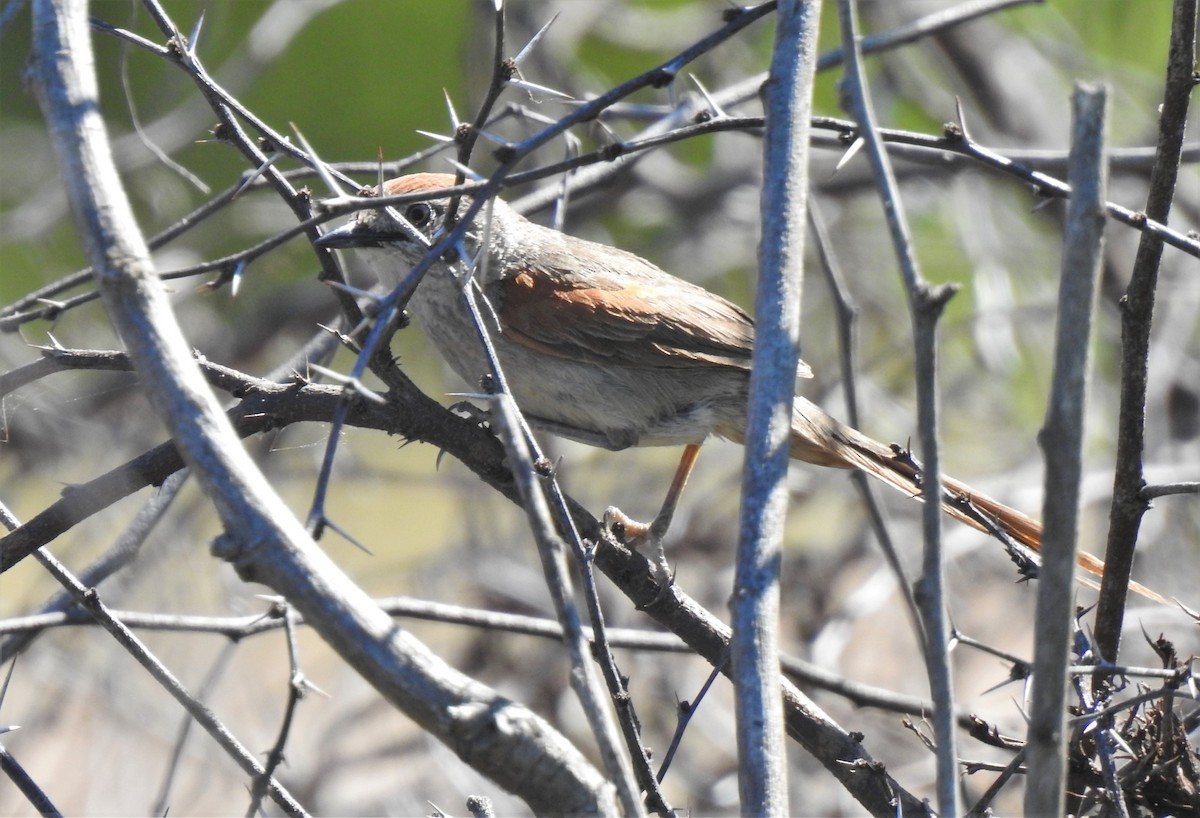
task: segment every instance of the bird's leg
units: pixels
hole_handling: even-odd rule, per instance
[[[680,496],[700,453],[700,444],[688,444],[685,448],[661,508],[649,525],[633,520],[615,507],[609,507],[604,514],[606,528],[618,523],[623,530],[624,540],[638,551],[648,545],[651,551],[652,569],[660,585],[665,589],[673,581],[662,543],[673,518]]]

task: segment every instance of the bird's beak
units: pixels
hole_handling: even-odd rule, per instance
[[[346,249],[375,246],[395,240],[396,236],[379,232],[364,225],[356,219],[321,235],[314,243],[318,246],[329,250]]]
[[[367,237],[361,234],[366,232],[361,229],[357,218],[353,219],[340,227],[333,229],[321,236],[314,243],[318,246],[327,249],[345,249],[351,247],[361,247],[373,242],[363,240]]]

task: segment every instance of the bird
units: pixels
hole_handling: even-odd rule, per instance
[[[512,397],[532,426],[566,438],[616,451],[634,446],[684,446],[683,454],[660,511],[648,526],[609,509],[627,540],[652,542],[659,549],[702,444],[711,436],[744,443],[754,334],[754,320],[736,304],[667,272],[638,255],[533,223],[497,197],[469,224],[464,241],[468,256],[476,259],[472,282],[486,302],[485,324],[492,324],[491,341]],[[445,173],[414,173],[389,180],[366,193],[371,196],[424,195],[424,199],[393,207],[358,210],[349,222],[322,235],[315,243],[329,250],[350,250],[389,289],[399,283],[426,255],[447,226],[455,177]],[[904,446],[884,444],[839,421],[800,395],[791,407],[790,458],[829,468],[859,470],[916,499],[925,496],[921,467]],[[477,383],[490,367],[464,296],[463,282],[444,257],[433,262],[406,306],[448,365],[468,382]],[[947,514],[979,530],[1002,534],[1035,551],[1041,547],[1039,522],[953,478],[943,477],[939,501]],[[1102,576],[1103,562],[1081,551],[1076,564]],[[1129,589],[1165,604],[1163,597],[1136,582]],[[797,377],[811,377],[809,366],[800,362]],[[463,214],[472,199],[465,195],[456,210]],[[414,240],[414,228],[426,241]]]

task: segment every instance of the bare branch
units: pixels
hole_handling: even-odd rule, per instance
[[[847,62],[850,102],[867,146],[904,283],[914,329],[918,419],[925,492],[934,494],[923,510],[925,545],[922,577],[917,582],[916,598],[924,620],[925,653],[935,707],[933,716],[937,750],[938,814],[958,815],[958,764],[954,720],[954,693],[950,668],[950,647],[944,581],[939,493],[941,480],[938,434],[937,344],[936,325],[943,308],[956,289],[950,286],[931,287],[921,276],[894,174],[874,124],[872,105],[862,64],[861,43],[857,29],[855,0],[839,0],[843,52],[853,57]]]
[[[1096,645],[1101,655],[1110,661],[1117,660],[1126,596],[1141,519],[1148,501],[1140,495],[1144,487],[1144,432],[1150,337],[1163,242],[1147,232],[1142,234],[1122,312],[1122,375],[1113,497],[1105,555],[1106,568],[1096,619]],[[1195,86],[1197,0],[1175,0],[1163,102],[1160,110],[1158,148],[1144,217],[1165,223],[1170,212],[1175,189],[1191,94]]]
[[[1035,624],[1033,685],[1027,746],[1029,773],[1024,805],[1028,815],[1055,814],[1065,809],[1066,751],[1063,723],[1066,716],[1066,687],[1073,621],[1073,584],[1078,537],[1080,490],[1092,327],[1104,241],[1103,203],[1107,184],[1105,154],[1107,130],[1107,88],[1078,84],[1072,99],[1073,120],[1072,159],[1069,180],[1072,190],[1064,239],[1054,371],[1044,428],[1039,438],[1046,458],[1046,500],[1043,513],[1042,561]]]
[[[759,282],[755,308],[756,334],[751,371],[742,483],[742,496],[735,582],[731,606],[733,629],[729,658],[735,687],[741,809],[750,814],[779,815],[787,812],[783,717],[778,692],[781,679],[778,656],[781,552],[788,496],[787,485],[795,375],[799,359],[801,280],[809,181],[809,142],[807,128],[810,118],[821,0],[781,0],[770,73],[765,89],[767,124],[764,143],[764,185],[761,204],[763,226],[759,254]]]

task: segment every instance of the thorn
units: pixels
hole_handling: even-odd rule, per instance
[[[373,300],[377,302],[382,300],[379,295],[373,292],[361,289],[345,283],[329,280],[324,282],[326,285],[347,293],[357,298],[364,298]]]
[[[984,690],[981,695],[987,695],[1008,685],[1017,680],[1010,675],[1010,677]]]
[[[969,144],[973,142],[965,120],[965,113],[961,97],[956,95],[955,100],[956,114],[959,128],[963,141]]]
[[[66,349],[51,332],[47,332],[47,336],[50,340],[52,345],[51,348],[56,352],[65,352]]]
[[[252,172],[245,177],[231,196],[230,199],[236,198],[256,180],[261,176],[283,156],[283,152],[279,151],[270,156]]]
[[[1013,704],[1017,709],[1020,715],[1028,727],[1031,722],[1028,714],[1022,705],[1018,702],[1014,701]]]
[[[543,115],[520,105],[513,105],[513,111],[514,115],[521,117],[527,118],[546,125],[551,125],[558,121],[553,118]],[[564,131],[564,136],[571,133],[569,131]],[[571,100],[577,103],[578,100]]]
[[[444,87],[443,91],[448,110],[449,115],[453,130],[457,131],[461,124],[452,102],[451,98],[447,90]]]
[[[560,99],[570,101],[576,101],[576,98],[568,94],[546,86],[520,79],[509,79],[506,83],[510,86],[523,89],[530,92],[531,96],[536,93],[540,93]]]
[[[231,288],[230,292],[232,297],[236,298],[238,294],[242,280],[244,272],[247,266],[247,261],[243,259],[237,262],[230,277],[231,284]]]
[[[323,535],[326,523],[324,517],[317,509],[313,509],[310,513],[306,521],[305,526],[306,530],[314,540],[319,540]]]
[[[1106,732],[1110,739],[1112,741],[1132,759],[1138,756],[1121,735],[1118,731],[1110,728]]]
[[[865,145],[865,140],[860,136],[854,140],[835,166],[834,173],[840,171]]]
[[[39,304],[55,309],[59,310],[63,309],[67,304],[63,301],[40,297],[35,301]]]
[[[288,122],[302,148],[308,155],[314,169],[322,181],[334,196],[339,196],[345,194],[340,187],[324,162],[320,160],[316,152],[294,122]]]
[[[717,103],[703,84],[694,74],[689,73],[688,77],[695,85],[707,103],[714,118],[725,118],[726,114]]]
[[[306,677],[302,676],[298,681],[305,691],[310,691],[327,699],[332,699],[332,696],[314,683]]]
[[[452,143],[456,140],[452,137],[451,137],[424,130],[418,129],[415,132],[434,141],[446,144]]]
[[[455,158],[447,157],[446,160],[457,170],[463,173],[466,179],[473,181],[481,181],[485,178],[480,174],[469,167],[459,162]]]
[[[570,190],[568,182],[570,174],[560,174],[558,185],[558,190],[555,197],[555,203],[553,215],[553,224],[554,228],[561,231],[564,227],[569,198]],[[569,140],[567,144],[566,158],[569,159],[578,152],[577,138],[574,145]],[[564,132],[564,136],[569,135]]]
[[[625,144],[605,121],[598,119],[593,121],[593,125],[600,130],[605,137],[609,140],[610,145],[620,146],[624,149]]]
[[[1190,608],[1179,600],[1175,598],[1175,602],[1181,610],[1191,618],[1200,622],[1200,610],[1197,610]]]
[[[650,81],[650,86],[654,88],[663,88],[672,85],[684,63],[678,58],[659,67],[657,71]]]
[[[1031,213],[1036,213],[1043,209],[1053,202],[1058,200],[1052,197],[1042,195],[1041,188],[1035,188],[1034,194],[1042,197],[1034,203],[1030,210]]]
[[[545,34],[557,19],[559,14],[555,13],[551,18],[529,41],[518,53],[511,61],[518,66],[522,61],[540,41]]]
[[[342,384],[344,388],[353,391],[367,399],[380,405],[387,405],[387,400],[383,396],[365,386],[358,378],[347,376],[317,364],[310,362],[308,365],[311,370],[326,377],[335,382]]]
[[[348,335],[335,328],[318,323],[318,328],[336,337],[340,344],[355,352],[361,352],[360,346]]]
[[[416,228],[392,206],[388,205],[382,209],[402,231],[408,239],[419,244],[427,250],[431,245],[429,238]]]
[[[353,545],[365,553],[370,556],[375,556],[372,552],[344,529],[331,520],[326,519],[322,519],[322,524],[332,529]]]
[[[189,55],[194,56],[198,40],[205,17],[205,13],[202,9],[188,38],[188,51]]]
[[[483,129],[478,129],[478,134],[504,149],[507,149],[511,151],[515,149],[515,145],[510,141]]]

